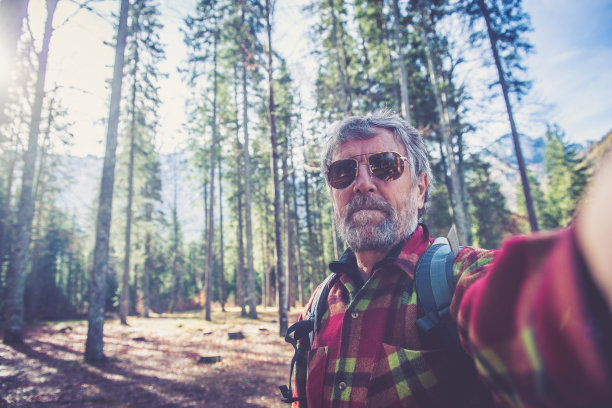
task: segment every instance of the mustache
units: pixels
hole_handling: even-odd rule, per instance
[[[378,210],[383,212],[388,215],[392,214],[393,210],[391,204],[382,198],[374,196],[356,196],[349,201],[346,206],[346,216],[347,220],[351,216],[358,211],[363,210]]]

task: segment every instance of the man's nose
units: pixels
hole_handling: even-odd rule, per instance
[[[376,186],[372,176],[369,170],[367,162],[358,164],[359,168],[358,174],[353,184],[353,189],[354,193],[362,193],[373,192],[376,190]]]

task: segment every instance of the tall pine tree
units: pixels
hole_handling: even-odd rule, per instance
[[[91,274],[90,299],[88,317],[88,330],[85,353],[85,360],[90,363],[98,363],[105,360],[103,348],[103,333],[106,290],[106,282],[108,266],[109,243],[116,156],[117,138],[120,111],[121,91],[123,79],[124,53],[126,45],[129,4],[129,0],[121,0],[112,84],[106,139],[106,147],[101,181],[96,228],[93,269]]]
[[[530,29],[530,23],[529,16],[522,10],[522,0],[460,0],[457,8],[468,16],[472,30],[470,39],[473,44],[477,44],[485,38],[485,34],[476,27],[479,22],[484,22],[485,29],[496,70],[498,79],[496,83],[500,86],[505,105],[510,127],[530,225],[532,231],[538,231],[538,224],[531,193],[529,181],[513,111],[513,104],[510,98],[514,96],[516,101],[520,101],[521,97],[529,90],[531,83],[520,78],[520,74],[525,71],[523,60],[526,54],[532,50],[532,46],[524,36]]]

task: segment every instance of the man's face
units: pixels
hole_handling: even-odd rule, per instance
[[[355,157],[359,162],[359,169],[357,177],[349,186],[343,189],[331,188],[331,192],[335,221],[339,231],[348,246],[356,252],[371,250],[388,250],[395,244],[409,236],[416,228],[418,221],[418,210],[423,207],[425,194],[428,183],[427,176],[422,174],[417,184],[412,183],[410,164],[405,160],[403,174],[397,180],[383,181],[371,175],[368,168],[367,159],[370,154],[386,151],[395,151],[405,156],[406,152],[404,147],[396,141],[392,133],[385,129],[377,129],[376,136],[366,140],[355,140],[339,145],[333,154],[332,161]]]

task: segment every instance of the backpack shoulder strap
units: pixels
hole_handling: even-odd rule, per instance
[[[327,297],[331,287],[330,283],[336,274],[331,272],[316,290],[311,303],[304,317],[304,319],[295,323],[288,328],[285,334],[285,341],[295,346],[297,345],[297,341],[308,335],[310,339],[310,345],[312,345],[314,334],[320,327],[322,317],[327,309]]]
[[[331,282],[337,274],[334,273],[330,273],[319,287],[315,294],[310,307],[306,315],[306,319],[309,319],[313,321],[313,328],[309,335],[310,345],[312,346],[314,339],[314,334],[319,330],[321,323],[323,314],[326,312],[328,305],[328,297],[331,287]]]
[[[445,349],[452,351],[462,351],[459,341],[457,328],[449,313],[450,305],[455,288],[455,283],[453,273],[453,263],[455,256],[448,241],[444,238],[438,238],[425,252],[418,261],[415,273],[415,281],[418,298],[424,310],[424,316],[416,320],[416,324],[420,331],[439,340]]]
[[[322,318],[328,306],[327,298],[331,287],[331,282],[337,274],[331,272],[318,288],[315,293],[310,306],[303,320],[296,322],[287,329],[285,336],[285,341],[291,344],[294,348],[294,355],[292,359],[290,369],[289,386],[283,385],[279,386],[282,396],[281,400],[287,403],[291,403],[304,400],[304,397],[294,398],[292,394],[292,377],[298,354],[297,342],[308,335],[310,347],[312,346],[315,332],[319,330]]]

